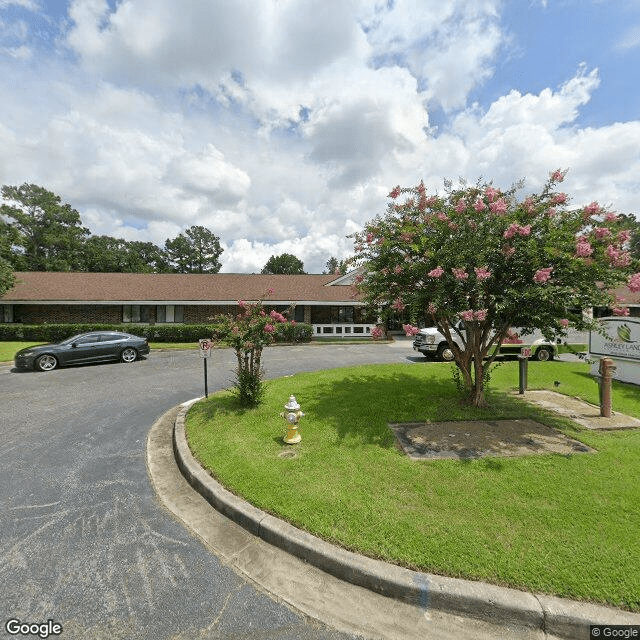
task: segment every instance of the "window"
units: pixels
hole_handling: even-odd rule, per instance
[[[127,340],[127,336],[121,333],[108,333],[106,334],[101,334],[100,338],[100,342],[106,342],[125,341]]]
[[[184,320],[184,313],[182,305],[158,305],[156,308],[156,321],[159,323],[182,323]]]
[[[14,322],[13,311],[13,305],[6,304],[2,304],[0,307],[0,322],[5,323],[10,323]]]
[[[73,341],[73,344],[80,345],[86,345],[98,343],[100,340],[100,334],[88,334],[90,335],[83,336]]]
[[[123,305],[123,323],[148,323],[150,314],[150,305]]]
[[[354,323],[354,307],[331,307],[331,321],[334,323]]]

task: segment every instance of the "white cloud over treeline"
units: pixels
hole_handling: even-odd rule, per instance
[[[104,0],[73,0],[46,57],[24,18],[22,32],[6,22],[0,24],[0,48],[23,53],[0,56],[0,80],[16,88],[0,100],[0,179],[3,185],[32,181],[54,191],[79,210],[93,233],[162,243],[192,224],[205,225],[221,238],[223,271],[259,271],[270,255],[287,252],[302,258],[308,271],[321,271],[330,256],[346,257],[353,246],[346,236],[385,208],[391,186],[424,183],[441,189],[443,178],[463,176],[473,181],[481,175],[505,187],[525,176],[532,191],[556,168],[570,168],[565,187],[578,203],[600,200],[624,212],[638,212],[640,121],[629,121],[592,128],[578,125],[580,112],[600,86],[599,70],[576,62],[573,74],[560,84],[529,92],[513,88],[484,106],[470,102],[470,95],[494,75],[513,35],[502,22],[500,0],[392,0],[379,1],[349,0],[189,0],[124,0],[114,5]],[[41,13],[39,5],[25,1],[22,8]],[[432,126],[433,114],[438,113],[439,127]]]

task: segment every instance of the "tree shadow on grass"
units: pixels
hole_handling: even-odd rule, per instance
[[[632,402],[638,402],[640,407],[640,386],[630,383],[624,382],[617,380],[613,380],[613,387],[614,403],[616,398],[623,398],[627,401]],[[594,376],[589,372],[576,372],[572,375],[588,380],[593,383],[593,388],[596,393],[586,400],[596,405],[599,403],[598,394],[598,385],[599,381],[598,377]]]
[[[214,394],[207,399],[195,403],[189,410],[192,416],[197,415],[206,420],[212,423],[218,417],[231,414],[240,418],[253,409],[253,407],[245,407],[241,405],[236,395],[229,391],[229,394],[219,393]]]
[[[460,398],[452,382],[432,379],[422,379],[400,373],[381,375],[357,373],[316,388],[316,392],[305,400],[305,410],[330,423],[335,427],[337,438],[340,443],[351,440],[358,444],[375,444],[387,449],[394,446],[394,436],[388,427],[389,422],[408,422],[433,420],[434,407],[459,405]],[[430,411],[422,410],[429,405]]]
[[[302,402],[306,413],[332,425],[335,430],[338,444],[356,446],[371,444],[389,449],[395,447],[395,436],[389,427],[390,423],[444,422],[455,420],[484,420],[529,418],[555,428],[566,426],[564,421],[552,416],[543,408],[528,404],[500,392],[487,391],[486,395],[489,407],[485,408],[471,407],[464,403],[463,398],[452,380],[403,374],[399,372],[380,374],[359,372],[334,381],[320,384]]]

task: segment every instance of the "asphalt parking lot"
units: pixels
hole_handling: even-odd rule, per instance
[[[132,364],[117,363],[65,368],[47,372],[13,372],[10,366],[0,366],[1,444],[0,496],[4,512],[0,527],[0,609],[4,617],[1,633],[10,638],[4,624],[11,618],[36,624],[50,619],[63,626],[63,638],[191,639],[196,638],[272,638],[329,639],[350,637],[320,624],[271,599],[228,568],[159,504],[149,481],[145,461],[145,441],[150,426],[169,408],[203,394],[203,362],[196,351],[158,352]],[[409,342],[389,344],[272,347],[265,352],[264,361],[267,377],[278,377],[302,371],[373,362],[415,362]],[[207,364],[209,391],[228,387],[233,377],[234,354],[229,350],[215,350]]]

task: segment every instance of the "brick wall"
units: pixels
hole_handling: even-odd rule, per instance
[[[240,308],[236,305],[186,305],[183,307],[184,315],[184,324],[198,324],[210,322],[213,317],[220,314],[239,314]]]
[[[58,323],[100,323],[117,324],[122,322],[122,305],[14,305],[14,322],[20,322],[25,324]],[[213,317],[220,314],[240,314],[240,308],[236,305],[183,305],[184,324],[197,324],[210,322]],[[304,321],[308,323],[330,323],[337,312],[337,307],[333,309],[329,306],[314,306],[304,305]],[[356,323],[363,321],[363,312],[357,306],[354,310],[354,319]],[[156,305],[150,305],[149,314],[149,322],[154,323],[156,319]]]
[[[122,307],[118,305],[14,305],[14,322],[20,322],[26,324],[38,324],[47,323],[51,324],[62,323],[120,323],[122,319]]]

